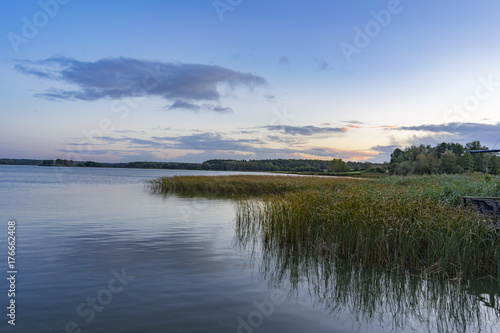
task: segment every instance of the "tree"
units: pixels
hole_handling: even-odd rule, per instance
[[[469,153],[474,150],[487,150],[488,148],[481,145],[479,141],[475,141],[466,144],[465,147],[459,143],[448,143],[442,142],[434,147],[421,145],[408,147],[403,150],[397,148],[391,155],[391,159],[388,168],[390,174],[398,174],[402,175],[413,174],[452,173],[475,172],[498,172],[500,175],[500,160],[496,160],[492,153],[473,154]]]
[[[498,175],[500,174],[500,157],[496,155],[495,155],[491,157],[490,162],[490,170],[491,174]]]
[[[473,172],[474,170],[474,160],[473,155],[467,152],[462,156],[458,158],[458,165],[466,172]]]
[[[417,162],[405,161],[401,162],[403,163],[398,164],[395,170],[394,169],[394,174],[399,175],[410,175],[414,173],[415,173],[416,166]]]
[[[438,158],[432,152],[426,153],[423,152],[416,156],[416,162],[418,163],[416,171],[416,173],[423,174],[433,174],[438,172],[439,162]]]
[[[440,171],[443,173],[451,174],[456,173],[463,172],[463,168],[457,165],[457,159],[458,159],[457,155],[452,152],[448,150],[441,155],[440,162]]]
[[[482,172],[486,173],[488,169],[489,160],[491,156],[491,154],[485,153],[479,153],[481,154],[476,154],[472,155],[474,160],[474,171]],[[468,153],[473,150],[486,150],[489,148],[481,145],[479,141],[474,141],[466,144],[466,149]]]
[[[350,171],[350,169],[348,165],[341,159],[333,159],[330,164],[330,170],[333,172],[346,172]]]

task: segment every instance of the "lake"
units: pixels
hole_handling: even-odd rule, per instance
[[[481,281],[465,284],[424,280],[414,276],[394,274],[340,262],[318,260],[301,254],[267,249],[256,239],[241,232],[235,224],[235,202],[228,199],[152,194],[143,182],[162,176],[183,175],[219,175],[227,172],[168,170],[42,167],[32,166],[0,166],[0,256],[1,260],[0,299],[3,310],[0,332],[322,332],[500,332],[500,294],[496,283]],[[15,326],[8,324],[9,288],[7,260],[8,220],[16,220]]]

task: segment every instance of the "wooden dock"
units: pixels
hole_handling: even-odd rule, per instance
[[[485,215],[500,216],[500,197],[489,197],[467,196],[462,197],[462,202],[463,206],[467,206],[467,202],[469,202],[476,208],[478,212]]]

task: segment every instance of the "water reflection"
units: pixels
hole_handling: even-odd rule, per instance
[[[376,328],[386,331],[449,332],[500,332],[500,322],[499,287],[490,281],[471,282],[465,285],[452,282],[428,280],[409,274],[397,274],[374,269],[369,269],[326,257],[313,246],[304,247],[290,246],[286,247],[278,246],[273,241],[263,242],[263,238],[255,224],[237,223],[235,234],[235,242],[241,248],[249,252],[263,277],[269,284],[270,288],[289,288],[289,299],[308,297],[315,307],[320,307],[339,319],[347,317],[356,330],[369,331]]]

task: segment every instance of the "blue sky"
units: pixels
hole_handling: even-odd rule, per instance
[[[421,143],[434,145],[442,141],[463,143],[478,140],[491,148],[500,137],[500,19],[500,3],[492,1],[339,1],[251,1],[247,0],[137,1],[26,0],[0,2],[0,68],[3,78],[0,82],[0,158],[72,159],[117,162],[138,160],[200,162],[213,158],[258,159],[267,158],[340,158],[353,161],[387,162],[393,149]]]

